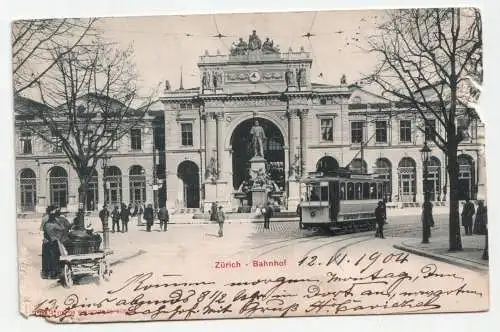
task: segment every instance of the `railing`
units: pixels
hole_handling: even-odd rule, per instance
[[[265,54],[261,52],[257,51],[251,51],[246,54],[242,55],[206,55],[200,56],[200,64],[211,63],[241,62],[256,61],[264,61],[287,60],[291,61],[302,60],[307,60],[311,59],[311,52],[297,52],[277,53]]]

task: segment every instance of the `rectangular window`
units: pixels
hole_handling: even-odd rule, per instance
[[[22,132],[20,142],[21,140],[21,153],[24,154],[32,154],[32,137],[30,132]]]
[[[320,125],[321,129],[320,128],[321,140],[324,141],[333,141],[333,119],[329,118],[331,119],[321,119]]]
[[[363,122],[361,121],[355,121],[351,122],[351,142],[354,143],[362,143],[363,139]]]
[[[56,152],[57,153],[62,152],[62,148],[60,139],[56,132],[53,130],[51,130],[52,144],[52,152]]]
[[[411,142],[411,120],[400,120],[400,142]]]
[[[181,125],[181,144],[184,146],[192,146],[193,144],[193,131],[192,124],[190,123],[184,123],[182,124]]]
[[[379,143],[387,143],[387,122],[385,121],[376,121],[376,142]]]
[[[427,120],[425,124],[425,141],[433,141],[435,140],[435,136],[436,120],[434,119],[429,119],[431,120]]]
[[[130,134],[131,149],[134,150],[140,150],[142,149],[141,134],[141,129],[139,128],[133,128],[135,129],[131,129]]]

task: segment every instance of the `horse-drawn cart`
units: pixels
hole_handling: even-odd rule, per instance
[[[64,286],[70,288],[73,284],[74,278],[77,276],[91,275],[98,276],[100,280],[108,281],[110,277],[111,271],[108,259],[108,257],[113,251],[99,249],[101,243],[100,236],[98,239],[70,240],[64,243],[59,260],[61,267],[61,281]]]

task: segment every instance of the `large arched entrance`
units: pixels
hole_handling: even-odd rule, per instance
[[[200,198],[199,175],[199,168],[194,162],[190,161],[184,161],[179,164],[177,172],[178,178],[182,181],[183,199],[184,206],[187,208],[198,208],[200,204]]]
[[[271,178],[281,188],[285,188],[285,174],[284,163],[285,159],[284,148],[284,139],[282,133],[276,125],[267,119],[259,118],[253,118],[244,121],[237,126],[233,132],[231,137],[232,155],[233,186],[236,191],[239,188],[244,180],[248,180],[250,176],[250,160],[253,156],[253,150],[251,144],[251,140],[250,131],[256,120],[257,120],[264,130],[267,138],[265,143],[264,152],[264,158],[266,159],[268,171]]]

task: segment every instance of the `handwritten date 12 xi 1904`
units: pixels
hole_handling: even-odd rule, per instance
[[[409,253],[399,252],[385,254],[377,251],[370,253],[364,253],[356,257],[352,257],[347,253],[339,251],[329,257],[323,259],[315,255],[305,256],[298,261],[298,266],[310,267],[323,266],[339,266],[349,264],[360,267],[362,268],[361,272],[365,272],[370,267],[377,262],[385,264],[390,263],[398,263],[402,264],[408,262]]]

